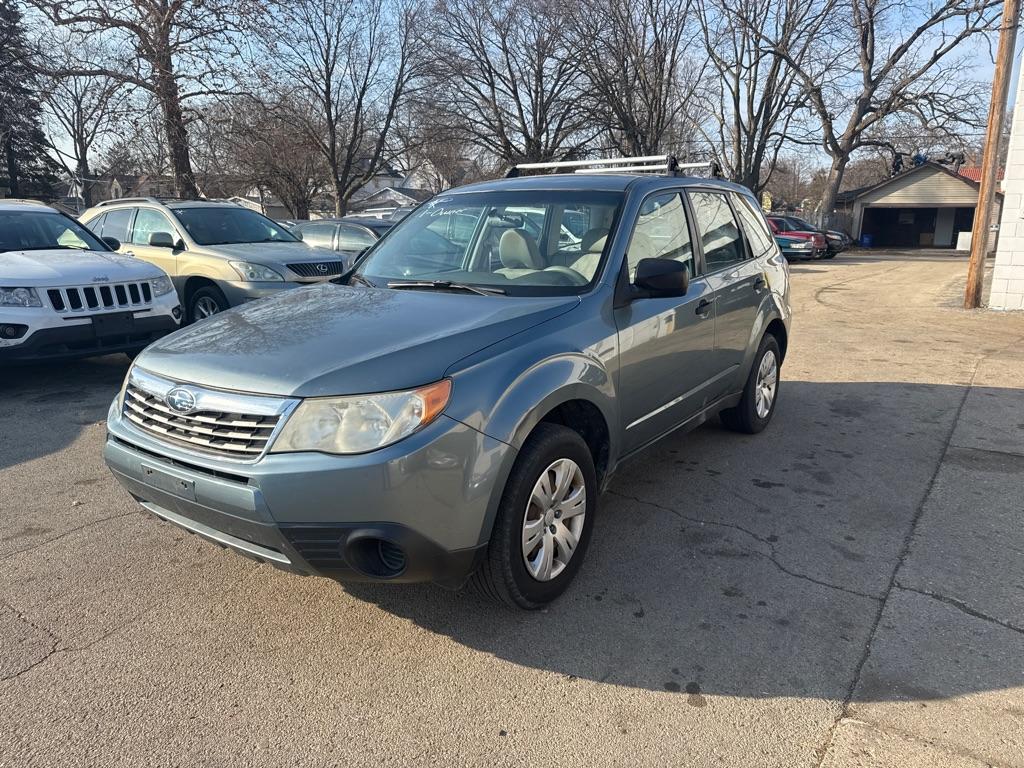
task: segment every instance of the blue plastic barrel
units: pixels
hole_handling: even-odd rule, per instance
[[[873,235],[865,233],[861,235],[860,241],[860,245],[865,248],[871,248],[873,244]]]

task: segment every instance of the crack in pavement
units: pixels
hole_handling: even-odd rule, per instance
[[[20,612],[8,603],[0,603],[14,612],[26,623],[48,634],[54,640],[53,645],[44,656],[18,672],[0,678],[0,683],[13,681],[21,677],[58,654],[72,654],[84,652],[115,635],[133,626],[146,616],[155,612],[158,608],[148,608],[91,641],[80,646],[59,647],[61,641],[51,632],[44,627],[40,627],[28,619]]]
[[[1024,627],[1020,627],[984,613],[973,608],[964,601],[938,593],[901,584],[897,580],[895,587],[900,590],[925,596],[951,606],[972,617],[995,624],[1006,629],[1019,633],[1024,635]]]
[[[54,537],[20,549],[9,552],[0,557],[0,561],[11,559],[16,556],[45,546],[49,544],[63,539],[82,530],[114,520],[132,515],[137,515],[141,513],[136,510],[131,510],[91,521],[72,528]]]
[[[827,733],[823,744],[816,749],[818,757],[817,768],[821,768],[832,744],[837,728],[842,721],[850,717],[850,705],[868,659],[883,613],[893,589],[897,588],[897,576],[908,555],[919,524],[951,446],[965,406],[983,363],[990,357],[1024,341],[1023,336],[999,348],[990,350],[977,358],[953,418],[942,450],[904,538],[900,553],[890,576],[889,583],[881,599],[862,654],[855,668],[853,677],[839,712]],[[965,604],[961,609],[968,608]]]
[[[792,570],[784,565],[779,561],[774,542],[742,526],[736,524],[691,517],[671,507],[617,491],[610,490],[606,493],[668,512],[683,520],[701,525],[709,525],[737,530],[769,548],[770,552],[766,553],[753,548],[745,547],[745,551],[768,560],[779,570],[788,576],[809,582],[819,586],[875,601],[881,600],[880,597],[821,580]]]

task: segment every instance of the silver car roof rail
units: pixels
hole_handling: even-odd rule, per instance
[[[141,202],[156,203],[161,203],[168,199],[166,198],[158,198],[150,196],[144,197],[135,197],[117,198],[101,201],[96,203],[96,207],[101,207],[123,203],[137,203]]]
[[[51,206],[43,201],[25,198],[0,198],[0,203],[17,203],[30,204],[50,208]]]
[[[525,172],[554,170],[558,172],[565,170],[580,174],[643,173],[654,173],[671,176],[688,175],[692,174],[682,172],[706,169],[710,177],[721,177],[719,165],[714,161],[687,163],[679,163],[676,157],[669,155],[651,155],[647,156],[611,158],[605,159],[575,160],[539,163],[524,163],[513,166],[506,174],[506,178],[520,177]]]

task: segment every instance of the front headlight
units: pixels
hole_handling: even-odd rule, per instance
[[[447,379],[410,391],[331,398],[313,398],[304,400],[291,415],[271,449],[275,453],[303,451],[315,451],[334,454],[359,454],[379,449],[403,439],[431,422],[442,412],[450,397],[452,383]]]
[[[166,276],[161,276],[150,281],[154,296],[160,296],[165,295],[174,290],[171,280]]]
[[[34,288],[27,287],[5,288],[0,287],[0,306],[37,307],[41,307],[42,303],[38,294]]]
[[[244,280],[252,282],[271,281],[283,281],[283,276],[271,268],[258,264],[241,261],[231,261],[230,264],[239,274]]]

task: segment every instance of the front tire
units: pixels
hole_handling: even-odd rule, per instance
[[[209,285],[195,290],[190,296],[188,304],[188,316],[190,324],[227,310],[230,306],[222,291],[215,286]]]
[[[531,610],[540,608],[554,600],[565,591],[581,566],[594,525],[598,487],[593,459],[587,444],[577,432],[558,424],[540,423],[528,438],[518,456],[505,488],[484,561],[470,581],[478,592],[514,607]]]
[[[732,430],[749,434],[755,434],[763,430],[771,420],[778,400],[781,359],[780,349],[776,337],[767,333],[762,339],[757,352],[740,401],[736,407],[721,411],[720,417],[724,425]]]

